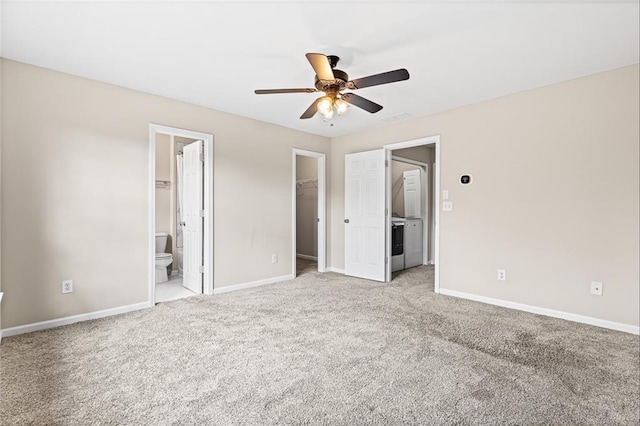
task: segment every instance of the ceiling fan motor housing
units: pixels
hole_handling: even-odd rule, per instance
[[[346,88],[347,83],[349,80],[348,74],[342,70],[334,69],[333,68],[333,72],[335,80],[331,81],[324,80],[320,80],[316,74],[315,79],[315,87],[319,90],[325,92],[338,92]]]

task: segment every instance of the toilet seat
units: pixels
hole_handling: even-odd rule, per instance
[[[155,256],[156,259],[167,259],[172,257],[172,254],[170,253],[156,253]]]

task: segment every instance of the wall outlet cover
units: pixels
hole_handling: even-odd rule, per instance
[[[64,294],[73,292],[73,281],[71,280],[65,280],[63,281],[62,282],[62,293]]]
[[[598,282],[592,281],[591,284],[591,294],[595,295],[602,296],[603,292],[603,284],[602,282]]]

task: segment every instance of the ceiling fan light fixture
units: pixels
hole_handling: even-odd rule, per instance
[[[324,119],[326,120],[330,120],[334,115],[334,110],[332,107],[328,112],[324,113],[321,113]]]
[[[342,115],[346,113],[347,112],[349,108],[349,104],[341,99],[337,99],[334,104],[335,106],[336,111],[338,115]]]
[[[333,104],[333,100],[330,96],[325,96],[320,99],[320,100],[317,105],[317,108],[320,113],[324,116],[325,116],[331,112],[332,112]]]

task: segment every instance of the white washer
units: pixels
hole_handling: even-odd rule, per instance
[[[417,266],[422,265],[423,261],[423,242],[422,219],[406,219],[404,229],[404,267],[405,269]]]

